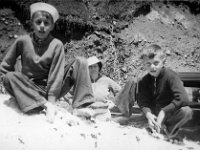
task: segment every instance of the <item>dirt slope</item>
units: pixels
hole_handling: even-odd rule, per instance
[[[118,82],[123,84],[129,76],[135,76],[137,72],[141,72],[142,68],[138,59],[138,54],[142,48],[152,43],[157,43],[163,47],[167,52],[169,57],[167,62],[168,66],[177,71],[199,71],[199,62],[200,52],[199,37],[200,39],[199,3],[193,0],[186,2],[176,1],[178,2],[158,0],[158,2],[146,1],[125,1],[127,0],[117,1],[106,0],[102,1],[86,0],[81,1],[71,0],[47,0],[46,2],[53,4],[58,8],[61,18],[57,23],[54,35],[59,38],[65,43],[67,60],[70,61],[75,56],[79,55],[88,57],[95,54],[100,58],[103,58],[105,63],[103,72]],[[25,0],[21,1],[11,0],[7,1],[1,0],[2,8],[10,8],[14,11],[3,9],[3,13],[1,13],[0,29],[1,43],[0,47],[2,54],[13,41],[15,36],[16,35],[24,34],[23,27],[18,22],[22,22],[24,26],[29,32],[28,23],[28,9],[30,4],[37,0],[27,1]],[[9,18],[13,14],[20,20]]]

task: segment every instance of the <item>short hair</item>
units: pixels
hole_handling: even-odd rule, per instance
[[[51,14],[45,11],[38,11],[34,13],[33,14],[31,19],[33,20],[35,18],[36,14],[42,14],[40,15],[47,17],[45,18],[50,19],[52,23],[54,23],[53,18]]]
[[[163,50],[159,45],[155,44],[152,44],[148,46],[143,49],[140,56],[140,59],[143,59],[147,57],[147,58],[152,59],[157,55],[159,55],[161,59],[164,59],[165,58],[165,54]]]

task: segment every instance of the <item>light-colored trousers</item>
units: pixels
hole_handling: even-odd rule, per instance
[[[5,75],[3,83],[7,91],[11,96],[15,97],[16,101],[23,112],[27,112],[43,105],[47,102],[47,91],[45,83],[41,81],[35,82],[31,81],[25,76],[20,72],[16,71],[17,72],[10,72]],[[93,103],[94,101],[92,89],[91,82],[89,74],[88,65],[86,59],[81,57],[77,57],[72,63],[65,66],[65,71],[62,88],[61,91],[59,98],[63,96],[69,92],[72,87],[73,87],[73,95],[74,95],[72,104],[73,108],[77,108],[82,106],[85,105]]]

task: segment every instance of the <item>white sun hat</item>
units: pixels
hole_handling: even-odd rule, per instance
[[[54,23],[58,20],[59,16],[59,14],[56,8],[53,6],[49,4],[41,2],[36,2],[38,3],[32,3],[34,4],[30,5],[30,9],[31,17],[32,19],[32,16],[35,12],[40,11],[45,11],[49,13],[49,15],[50,13],[53,19]]]
[[[100,68],[101,69],[103,65],[103,63],[95,56],[91,56],[93,57],[90,57],[87,59],[88,65],[89,66],[96,64],[98,64]]]

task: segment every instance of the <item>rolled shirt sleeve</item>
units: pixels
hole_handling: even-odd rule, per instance
[[[169,104],[162,108],[162,110],[166,112],[173,111],[177,110],[178,109],[183,106],[188,105],[189,99],[187,94],[183,85],[183,83],[179,77],[175,72],[174,75],[170,77],[168,81],[171,91],[173,95],[173,100]]]

